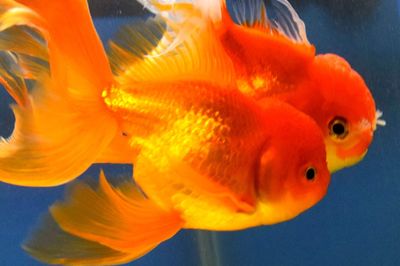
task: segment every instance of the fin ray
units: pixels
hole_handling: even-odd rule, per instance
[[[24,245],[24,249],[36,259],[46,262],[63,264],[86,265],[101,265],[118,264],[130,261],[142,256],[156,247],[159,243],[168,239],[182,228],[183,222],[175,211],[162,209],[146,198],[138,187],[134,184],[132,179],[125,179],[114,187],[109,184],[103,172],[101,172],[99,183],[92,186],[84,182],[73,184],[69,191],[65,202],[55,204],[51,207],[50,212]]]
[[[179,215],[176,211],[162,209],[149,200],[138,190],[135,192],[127,193],[112,187],[106,179],[102,172],[100,178],[98,189],[93,189],[82,183],[75,185],[71,190],[66,202],[54,204],[51,208],[51,213],[57,223],[64,231],[87,240],[97,242],[103,245],[122,252],[137,256],[141,256],[151,250],[161,242],[173,236],[183,225]],[[126,183],[122,186],[126,189]]]
[[[40,261],[51,264],[86,265],[113,265],[126,263],[134,259],[131,254],[124,253],[85,239],[77,237],[62,230],[51,215],[47,214],[40,219],[38,229],[31,234],[27,240],[22,244],[23,249],[29,254]]]
[[[102,96],[103,90],[110,86],[113,79],[111,71],[101,43],[93,26],[86,1],[81,0],[77,1],[69,0],[62,1],[24,0],[17,1],[25,6],[10,0],[4,0],[0,13],[8,15],[0,17],[0,25],[4,28],[19,25],[24,25],[38,29],[48,43],[50,75],[46,69],[45,63],[36,60],[46,56],[41,52],[41,46],[35,46],[31,59],[29,49],[22,50],[16,62],[28,72],[21,76],[18,71],[9,71],[15,76],[4,81],[4,72],[2,81],[8,91],[18,103],[13,109],[16,120],[13,133],[9,138],[0,140],[0,180],[11,184],[29,186],[51,186],[63,184],[77,177],[90,166],[113,139],[117,131],[117,121],[105,105]],[[28,94],[26,88],[9,83],[25,78],[35,79],[35,88]],[[69,16],[59,16],[57,11],[70,12]],[[20,32],[13,35],[17,39],[22,36]],[[9,15],[18,14],[15,18]],[[73,16],[73,21],[67,20]]]
[[[230,58],[223,52],[223,48],[220,43],[214,38],[211,27],[201,32],[193,32],[189,35],[185,37],[183,43],[175,43],[177,37],[175,33],[179,34],[179,30],[171,32],[169,28],[164,32],[163,22],[156,18],[149,18],[147,22],[142,23],[141,25],[150,25],[148,30],[153,33],[149,36],[143,34],[144,30],[139,32],[132,28],[132,38],[125,38],[125,40],[133,40],[144,39],[138,43],[150,43],[146,47],[145,52],[152,50],[146,55],[136,54],[123,48],[121,44],[113,46],[114,52],[110,52],[111,61],[116,61],[113,58],[117,57],[117,61],[124,66],[124,71],[119,74],[116,78],[119,84],[127,84],[141,81],[178,80],[191,80],[213,82],[220,86],[228,87],[234,83],[234,69]],[[138,46],[135,43],[126,43],[124,47]],[[163,37],[157,42],[157,35]],[[224,73],[216,77],[215,73]],[[155,42],[157,46],[151,49]]]
[[[50,186],[59,185],[74,179],[82,173],[96,160],[98,156],[112,140],[116,133],[116,123],[113,117],[105,111],[103,106],[95,100],[93,102],[68,100],[72,95],[56,93],[52,89],[58,86],[49,79],[45,81],[40,81],[39,88],[34,89],[33,93],[28,102],[22,106],[18,105],[13,107],[16,122],[12,135],[7,139],[2,139],[0,143],[0,180],[7,183],[26,186]],[[86,106],[93,114],[82,112]]]
[[[0,82],[13,99],[15,100],[18,105],[23,106],[27,104],[29,100],[28,97],[28,90],[25,83],[23,71],[19,65],[17,56],[13,53],[9,52],[0,51]]]
[[[292,6],[287,0],[239,0],[235,1],[223,0],[210,1],[192,0],[158,2],[154,0],[141,0],[140,2],[153,13],[159,14],[165,18],[183,24],[182,21],[186,23],[189,21],[197,21],[197,27],[200,28],[206,20],[211,19],[215,24],[221,21],[223,17],[223,13],[228,6],[235,22],[242,26],[262,28],[271,34],[278,34],[286,36],[295,43],[309,44],[304,23]],[[209,2],[213,2],[211,5]]]
[[[305,24],[291,5],[287,0],[273,0],[269,1],[263,0],[252,0],[248,1],[240,0],[238,1],[230,1],[233,15],[233,20],[240,25],[250,27],[262,28],[266,31],[272,34],[278,33],[287,37],[294,42],[299,43],[309,44],[306,33]]]

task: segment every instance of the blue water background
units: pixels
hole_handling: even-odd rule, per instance
[[[319,5],[313,4],[298,6],[298,12],[306,24],[310,42],[316,45],[318,53],[336,53],[346,58],[357,71],[364,77],[374,96],[379,109],[383,110],[387,126],[378,130],[366,158],[358,165],[334,174],[328,195],[318,205],[291,221],[277,225],[260,227],[237,232],[216,233],[217,240],[211,246],[209,235],[205,233],[199,237],[195,231],[183,231],[141,259],[128,265],[158,266],[175,265],[201,265],[204,258],[200,254],[209,253],[212,260],[202,265],[256,266],[261,265],[400,265],[400,90],[400,23],[398,2],[393,0],[381,0],[366,17],[355,21],[347,19]],[[64,187],[31,189],[0,184],[0,265],[12,266],[42,265],[25,254],[19,246],[36,223],[38,217],[55,201],[61,199],[64,193]],[[7,106],[11,101],[4,91],[0,91],[0,134],[5,137],[11,132],[13,124],[12,114]],[[96,26],[103,40],[111,38],[119,24],[129,19],[110,19],[104,18],[95,20]],[[130,173],[130,167],[105,166],[108,176]],[[92,167],[85,175],[97,176],[99,167]],[[213,253],[215,247],[219,250],[217,256]],[[198,241],[205,238],[205,242]]]

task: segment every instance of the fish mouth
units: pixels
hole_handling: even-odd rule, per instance
[[[374,132],[377,126],[383,126],[387,123],[381,118],[382,116],[382,112],[378,110],[375,115],[375,119],[369,120],[365,118],[360,121],[351,131],[352,132],[345,141],[341,142],[336,141],[331,139],[326,139],[325,144],[326,144],[327,160],[328,168],[331,174],[341,169],[349,167],[354,165],[360,162],[364,158],[373,139]]]
[[[328,155],[331,153],[328,153],[327,157],[327,161],[328,169],[330,173],[334,173],[344,168],[350,167],[358,163],[363,160],[363,159],[366,155],[368,151],[369,150],[365,150],[365,152],[359,156],[355,156],[343,158],[340,157],[335,154],[333,155]]]

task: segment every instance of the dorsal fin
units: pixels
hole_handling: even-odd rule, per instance
[[[295,42],[304,43],[309,44],[304,23],[291,5],[287,0],[238,0],[236,1],[229,1],[231,4],[231,14],[232,18],[237,24],[249,27],[261,28],[274,34],[278,33],[287,37]]]
[[[307,37],[304,23],[291,5],[287,0],[184,0],[180,1],[174,0],[165,1],[147,0],[139,0],[142,4],[152,12],[174,21],[195,21],[202,17],[208,19],[216,23],[222,20],[223,14],[227,8],[233,20],[238,24],[244,26],[262,29],[273,34],[280,34],[285,36],[295,42],[309,44]],[[201,23],[198,23],[197,27],[201,27]]]
[[[205,27],[200,30],[196,30],[187,35],[180,37],[181,29],[176,29],[177,25],[170,21],[166,22],[168,26],[166,29],[163,21],[158,18],[150,18],[145,22],[138,23],[140,27],[134,26],[124,28],[121,36],[125,36],[111,43],[110,60],[114,65],[118,64],[117,74],[116,78],[120,84],[126,84],[130,82],[149,81],[187,80],[194,81],[207,81],[221,86],[225,86],[234,84],[234,71],[232,63],[229,57],[223,52],[223,48],[213,34],[212,29]],[[189,24],[184,27],[190,27]]]
[[[225,0],[169,0],[165,1],[161,0],[138,0],[139,4],[140,3],[151,12],[155,14],[159,14],[164,17],[175,18],[179,18],[179,10],[188,8],[190,6],[194,7],[198,10],[204,15],[210,17],[213,21],[217,21],[221,20],[221,10],[224,5],[225,7]],[[171,7],[173,7],[174,11],[178,11],[178,13],[175,12],[171,13]]]
[[[109,48],[108,55],[114,74],[119,75],[130,67],[134,63],[138,60],[142,59],[156,48],[166,29],[165,24],[161,19],[150,18],[146,20],[140,19],[136,20],[135,22],[121,27],[114,39],[109,42]]]

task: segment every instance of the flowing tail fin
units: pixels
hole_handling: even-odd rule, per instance
[[[41,27],[45,29],[48,35],[48,41],[50,57],[50,63],[52,76],[56,79],[73,87],[88,83],[97,88],[96,96],[107,86],[111,85],[113,81],[111,70],[103,47],[92,22],[87,2],[86,0],[56,0],[52,1],[42,0],[16,0],[31,9],[39,15],[43,20]]]
[[[162,209],[145,197],[132,180],[123,182],[114,188],[107,181],[103,173],[101,173],[98,188],[82,182],[74,185],[68,194],[67,202],[53,204],[50,210],[51,215],[42,220],[39,227],[24,245],[24,249],[34,257],[46,263],[74,265],[105,265],[125,263],[142,256],[154,248],[160,243],[170,238],[182,228],[183,224],[178,212]]]
[[[77,177],[91,165],[115,137],[117,130],[117,122],[104,104],[101,91],[112,85],[113,77],[103,48],[92,23],[86,1],[78,0],[53,1],[25,0],[17,1],[5,0],[0,2],[0,11],[7,15],[11,9],[19,14],[11,20],[9,15],[0,16],[0,25],[25,25],[40,30],[46,40],[49,48],[50,75],[45,71],[30,72],[39,76],[33,77],[37,82],[32,92],[28,91],[24,82],[23,63],[28,61],[14,60],[14,64],[22,68],[0,71],[0,81],[17,103],[13,108],[16,122],[12,135],[7,139],[0,139],[0,181],[16,185],[31,186],[52,186],[65,183]],[[4,66],[10,66],[7,60],[16,59],[11,51],[6,56],[0,57],[0,62]],[[6,37],[11,41],[13,31]],[[22,35],[15,35],[16,39]]]

